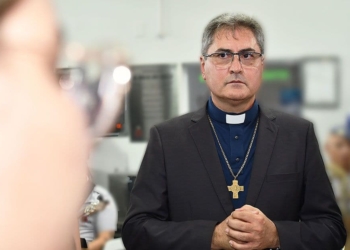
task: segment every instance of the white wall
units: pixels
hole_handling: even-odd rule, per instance
[[[323,143],[330,127],[342,123],[347,112],[350,112],[350,102],[349,98],[350,88],[350,22],[350,1],[344,0],[322,1],[300,0],[287,1],[275,0],[254,1],[250,0],[241,1],[235,0],[111,0],[55,0],[54,3],[57,8],[58,17],[62,24],[67,41],[77,41],[89,46],[103,43],[105,41],[117,41],[129,50],[133,64],[196,62],[199,57],[201,33],[209,20],[222,12],[240,12],[252,15],[258,19],[263,25],[266,35],[267,58],[280,59],[292,59],[316,55],[335,55],[341,58],[341,104],[339,109],[326,110],[304,109],[304,116],[315,123],[319,140]],[[127,157],[116,157],[112,150],[100,150],[95,159],[95,164],[106,165],[106,169],[127,165],[127,172],[136,173],[145,149],[146,143],[131,144],[126,138],[120,139],[113,139],[112,144],[126,152]],[[186,111],[186,92],[181,92],[179,101],[181,114]],[[164,37],[159,36],[159,26],[164,27]],[[159,22],[159,16],[160,2],[162,11],[162,23]],[[186,86],[180,80],[181,90]]]

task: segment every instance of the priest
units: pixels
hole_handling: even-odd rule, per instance
[[[341,249],[345,243],[346,234],[340,213],[322,159],[312,123],[306,120],[262,107],[255,98],[261,84],[265,58],[264,53],[264,35],[260,24],[255,20],[245,15],[222,14],[211,21],[206,27],[203,34],[200,60],[202,75],[211,93],[207,105],[198,111],[184,115],[155,126],[150,130],[150,140],[131,195],[130,208],[122,232],[123,240],[127,250],[143,250],[234,249],[238,250],[259,249],[273,249],[294,250],[298,249],[333,250]]]

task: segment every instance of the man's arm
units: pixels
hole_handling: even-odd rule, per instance
[[[165,167],[166,163],[164,158],[161,139],[157,127],[151,128],[149,143],[143,160],[131,195],[130,204],[128,215],[123,227],[122,234],[123,241],[126,249],[140,250],[145,249],[161,250],[202,249],[210,249],[213,234],[217,221],[208,221],[204,220],[177,222],[171,221],[171,216],[168,207],[168,193]]]
[[[336,250],[340,249],[345,245],[346,233],[340,212],[338,207],[326,172],[312,124],[310,124],[307,137],[307,141],[304,174],[304,200],[300,212],[300,222],[284,221],[274,221],[277,229],[281,245],[281,249],[286,250],[304,249],[331,250]]]
[[[104,246],[108,240],[113,239],[114,235],[114,231],[101,231],[103,232],[99,232],[98,237],[94,240],[92,242],[88,243],[88,249],[91,250],[102,250]]]

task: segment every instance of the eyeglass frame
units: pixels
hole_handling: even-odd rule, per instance
[[[263,57],[265,55],[262,53],[250,50],[243,50],[238,52],[226,51],[218,51],[211,54],[202,55],[206,60],[209,57],[211,57],[215,54],[222,54],[220,53],[230,54],[232,55],[232,59],[230,63],[226,65],[228,66],[226,67],[230,67],[230,64],[231,66],[234,59],[234,56],[237,55],[240,63],[243,66],[249,66],[242,64],[242,63],[240,55],[242,55],[244,53],[251,53],[260,55],[256,59]]]

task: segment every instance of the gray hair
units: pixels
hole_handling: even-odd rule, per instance
[[[262,28],[258,22],[253,18],[243,14],[235,14],[225,13],[216,17],[209,22],[205,29],[203,33],[202,42],[202,46],[201,51],[202,55],[206,54],[211,44],[213,43],[214,37],[217,31],[223,28],[226,28],[234,30],[239,27],[243,27],[251,30],[255,37],[260,48],[262,55],[264,52],[264,34]]]

